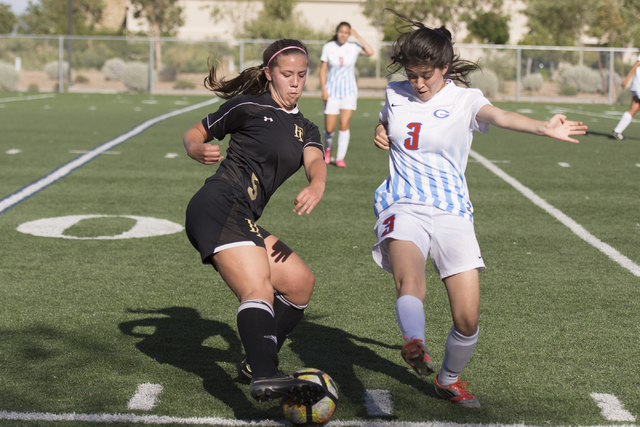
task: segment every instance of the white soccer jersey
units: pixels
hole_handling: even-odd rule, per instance
[[[357,94],[357,86],[355,76],[355,67],[356,61],[363,47],[356,43],[351,42],[347,42],[341,45],[334,41],[324,44],[321,56],[321,61],[328,63],[328,73],[325,85],[330,98],[343,98]]]
[[[386,90],[386,102],[380,114],[381,123],[387,123],[388,136],[391,142],[389,162],[390,176],[376,189],[374,210],[377,215],[395,202],[433,205],[438,208],[473,221],[473,209],[469,197],[467,184],[464,176],[474,131],[487,132],[489,124],[475,120],[477,113],[481,107],[490,103],[478,89],[457,87],[451,80],[447,80],[444,88],[426,102],[419,99],[408,81],[389,83]]]
[[[640,95],[640,66],[638,66],[635,71],[634,75],[630,89],[630,91],[634,92],[639,95]],[[637,59],[637,61],[640,61],[640,54]]]

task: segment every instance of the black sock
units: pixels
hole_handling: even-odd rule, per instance
[[[277,350],[279,351],[288,336],[304,316],[304,309],[309,305],[299,306],[294,304],[289,301],[280,293],[276,292],[274,300],[274,307],[275,319],[277,326],[277,342],[278,340]]]
[[[278,359],[277,354],[277,329],[272,306],[268,303],[261,300],[247,300],[240,305],[237,318],[238,331],[247,356],[247,361],[251,367],[252,372],[254,377],[268,377],[277,374]]]

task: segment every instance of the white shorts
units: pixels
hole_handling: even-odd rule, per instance
[[[373,248],[372,253],[374,259],[378,265],[387,271],[391,272],[387,249],[387,239],[410,241],[417,245],[423,253],[425,261],[430,254],[431,260],[441,279],[473,269],[484,270],[485,266],[475,234],[473,223],[467,219],[447,212],[432,206],[404,203],[394,203],[388,208],[381,212],[375,226],[377,241]]]
[[[324,106],[323,113],[330,115],[339,115],[340,110],[357,110],[357,93],[351,96],[343,98],[335,98],[329,97],[325,103],[324,101]]]

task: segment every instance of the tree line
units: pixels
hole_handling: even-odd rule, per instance
[[[595,38],[598,45],[610,47],[640,46],[640,0],[528,0],[522,13],[527,17],[528,31],[522,40],[510,41],[524,45],[576,46],[587,36]],[[17,16],[0,0],[0,33],[61,35],[68,34],[69,4],[72,8],[72,29],[74,35],[146,35],[154,37],[175,36],[179,27],[184,25],[184,12],[178,0],[131,0],[129,3],[135,17],[145,19],[150,26],[146,34],[129,34],[123,21],[121,28],[107,29],[100,25],[106,5],[104,0],[47,0],[31,1],[23,14]],[[455,34],[464,27],[470,32],[466,41],[496,44],[509,43],[509,23],[512,16],[504,12],[504,0],[368,0],[362,2],[364,14],[385,40],[394,40],[398,34],[396,17],[385,9],[392,9],[414,19],[434,26],[445,25]],[[333,33],[333,27],[322,31],[314,30],[295,9],[299,0],[263,0],[263,7],[254,18],[246,18],[253,15],[247,12],[256,8],[253,0],[236,0],[231,7],[228,2],[213,2],[209,10],[212,20],[228,19],[237,26],[237,37],[273,39],[288,37],[304,39],[325,39]]]

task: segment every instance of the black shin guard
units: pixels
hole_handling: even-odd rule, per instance
[[[254,377],[269,377],[277,374],[278,359],[277,354],[277,329],[272,307],[267,302],[260,300],[248,300],[241,304],[237,317],[238,332],[240,336]]]
[[[279,351],[286,339],[303,317],[304,315],[304,309],[309,305],[299,306],[294,304],[289,301],[280,293],[276,292],[274,300],[274,307],[275,319],[277,326],[277,342],[278,340],[277,350]]]

